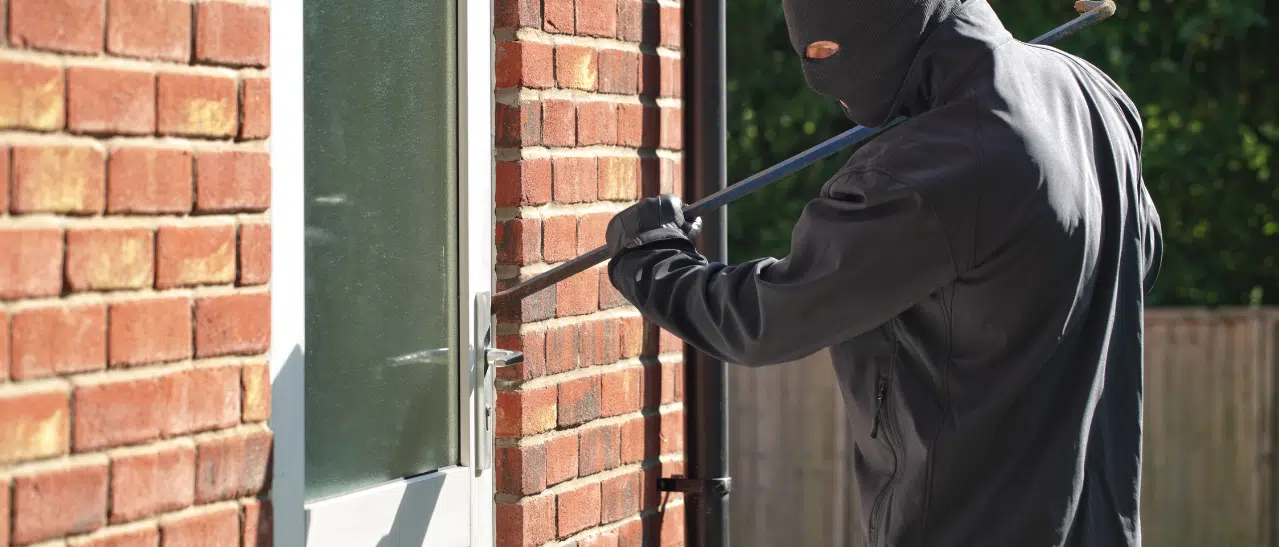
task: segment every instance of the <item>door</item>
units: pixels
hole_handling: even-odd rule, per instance
[[[282,46],[301,49],[300,109],[276,96],[272,103],[300,114],[301,142],[300,237],[276,236],[275,271],[295,274],[275,277],[276,287],[298,281],[302,289],[280,287],[302,298],[300,345],[275,377],[275,383],[301,382],[284,400],[301,418],[277,420],[276,476],[290,481],[283,495],[273,493],[276,511],[301,510],[300,530],[276,530],[281,545],[332,546],[487,546],[493,544],[492,395],[489,337],[492,230],[491,64],[487,7],[460,0],[303,0],[297,22],[301,42]],[[284,461],[302,466],[299,474],[281,468]],[[276,525],[290,527],[290,519],[277,516]],[[277,174],[288,159],[275,157]],[[287,263],[295,253],[301,255],[301,265]],[[275,132],[275,141],[291,136]]]

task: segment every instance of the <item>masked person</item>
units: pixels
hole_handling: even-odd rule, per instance
[[[692,244],[701,219],[684,219],[680,200],[669,195],[645,199],[618,214],[607,227],[611,283],[649,320],[711,356],[741,366],[787,363],[829,347],[856,441],[855,468],[868,544],[874,547],[1138,546],[1142,422],[1143,304],[1159,270],[1163,249],[1159,217],[1145,189],[1141,168],[1142,128],[1137,108],[1105,74],[1076,56],[1013,39],[985,0],[782,0],[790,37],[810,88],[840,103],[853,122],[875,128],[902,114],[910,118],[859,148],[802,212],[787,256],[729,265],[708,262]]]

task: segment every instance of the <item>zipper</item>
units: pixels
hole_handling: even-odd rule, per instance
[[[884,442],[892,454],[892,470],[887,482],[877,495],[870,514],[870,521],[869,546],[876,546],[879,534],[882,530],[879,515],[895,480],[899,462],[897,451],[893,444],[894,435],[889,420],[891,416],[887,406],[888,389],[892,374],[892,368],[895,364],[896,357],[895,352],[887,367],[887,372],[880,375],[876,400],[876,407],[871,435],[872,438],[877,438],[881,424],[886,432]]]

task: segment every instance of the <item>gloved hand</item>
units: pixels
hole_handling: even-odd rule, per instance
[[[674,239],[682,239],[693,240],[701,230],[701,217],[690,220],[685,219],[683,212],[684,204],[679,197],[669,194],[659,196],[643,199],[614,216],[610,221],[606,230],[606,239],[610,256],[615,256],[624,249],[629,249],[659,241]]]

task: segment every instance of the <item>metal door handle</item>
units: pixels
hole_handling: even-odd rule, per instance
[[[494,367],[498,368],[522,364],[524,357],[521,351],[507,350],[495,348],[486,348],[486,361],[490,367]]]

